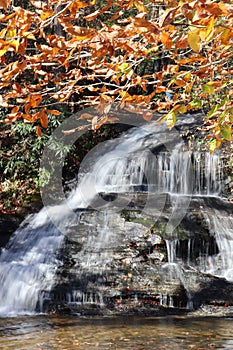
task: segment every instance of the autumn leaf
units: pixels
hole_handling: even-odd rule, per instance
[[[233,107],[232,95],[233,87],[231,63],[233,42],[232,23],[232,7],[229,2],[216,2],[205,0],[201,2],[184,0],[177,2],[173,0],[167,0],[165,9],[156,1],[132,0],[116,1],[108,0],[102,3],[93,0],[51,1],[30,0],[30,8],[24,8],[18,0],[17,7],[9,7],[10,0],[0,0],[0,7],[5,10],[0,12],[0,94],[7,122],[12,122],[21,117],[31,123],[39,121],[41,128],[48,126],[48,113],[58,116],[61,112],[48,107],[63,103],[75,113],[90,105],[95,106],[99,114],[96,123],[93,119],[93,126],[95,130],[103,123],[109,121],[111,105],[116,102],[122,107],[129,108],[134,104],[147,110],[169,111],[167,121],[169,128],[175,125],[177,114],[200,108],[204,108],[212,112],[204,118],[209,121],[214,117],[220,128],[212,131],[211,137],[227,141],[232,130],[233,119],[232,115]],[[15,107],[19,107],[18,111],[11,116],[11,110]],[[82,120],[89,126],[92,117]],[[144,112],[144,118],[149,120],[151,115]],[[173,99],[167,99],[168,92],[173,95]],[[97,21],[89,27],[88,21]],[[213,111],[214,103],[218,105],[218,109]]]
[[[170,9],[171,8],[166,9],[162,15],[159,20],[159,24],[161,28],[162,27],[168,25],[170,23],[171,23],[175,16],[178,9],[178,7],[177,7]]]
[[[162,31],[160,34],[160,39],[161,41],[165,46],[168,50],[170,50],[172,46],[172,40],[170,34],[168,32]]]
[[[202,29],[199,31],[199,35],[202,41],[208,41],[210,39],[211,35],[212,32],[214,27],[215,22],[215,18],[214,16],[210,18],[207,25],[205,29]]]
[[[42,132],[40,126],[36,126],[36,134],[40,137],[42,137]]]
[[[76,131],[76,129],[72,129],[68,130],[62,130],[62,133],[66,135],[70,135],[75,133]]]
[[[32,95],[30,98],[30,103],[31,107],[35,108],[36,107],[42,102],[42,96],[40,95]]]
[[[8,6],[8,0],[0,0],[0,8],[4,8],[2,9],[7,10]]]
[[[142,115],[144,120],[148,121],[148,122],[152,120],[150,119],[152,119],[154,114],[152,113],[154,112],[148,111],[143,111]]]
[[[47,115],[44,110],[43,110],[39,112],[38,115],[40,119],[41,126],[46,129],[48,126],[48,119]]]
[[[174,126],[176,122],[177,118],[177,113],[173,111],[171,111],[165,116],[166,122],[166,124],[169,129],[172,129]]]
[[[211,84],[210,86],[207,82],[207,84],[203,84],[202,87],[203,92],[207,93],[208,94],[214,94],[214,88]]]
[[[15,29],[12,29],[8,30],[5,37],[6,37],[6,40],[9,40],[16,37],[17,33],[17,30]]]
[[[100,10],[96,10],[96,11],[84,17],[87,21],[91,21],[95,19],[96,19],[96,18],[100,13],[101,11]]]
[[[41,13],[40,17],[43,21],[47,20],[47,19],[55,14],[56,13],[52,10],[47,10],[49,11],[45,11]]]
[[[47,113],[55,115],[59,116],[57,115],[61,115],[61,112],[57,110],[53,110],[47,109]]]
[[[4,54],[8,51],[9,47],[8,45],[5,45],[4,49],[0,49],[0,57],[4,55],[6,55]]]
[[[221,132],[221,134],[225,140],[230,141],[232,140],[232,132],[231,125],[225,125]]]
[[[143,5],[143,1],[137,0],[135,0],[134,3],[135,6],[139,12],[149,13],[148,12],[148,11],[144,4]]]
[[[214,140],[211,140],[208,144],[210,152],[210,153],[214,152],[216,148],[218,148],[221,144],[222,143],[218,140],[216,139],[212,139]]]
[[[201,47],[201,43],[199,35],[195,32],[190,31],[189,33],[188,31],[188,41],[189,45],[192,49],[192,50],[196,52],[200,52]]]

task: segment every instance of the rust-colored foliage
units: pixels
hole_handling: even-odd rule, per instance
[[[58,107],[77,104],[83,106],[95,105],[104,117],[92,120],[93,129],[96,129],[107,120],[111,104],[118,102],[120,107],[135,104],[156,111],[168,110],[164,117],[170,129],[174,126],[178,113],[184,113],[197,108],[207,107],[209,111],[206,117],[206,124],[211,142],[211,150],[217,147],[225,140],[231,140],[233,116],[232,94],[233,70],[233,37],[232,26],[233,8],[232,1],[195,0],[191,2],[184,0],[151,1],[135,0],[99,1],[59,0],[28,0],[27,6],[14,7],[11,0],[0,0],[0,90],[0,106],[6,110],[7,116],[4,122],[14,122],[20,118],[37,125],[36,130],[37,135],[41,136],[41,129],[48,126],[48,113],[59,115]],[[142,117],[148,121],[153,116],[148,112],[142,112]]]

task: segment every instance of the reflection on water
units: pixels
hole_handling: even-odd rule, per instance
[[[35,316],[37,317],[26,317],[6,319],[0,319],[0,350],[16,349],[21,350],[45,350],[49,349],[70,350],[78,349],[82,350],[103,349],[113,349],[124,350],[128,349],[141,350],[164,349],[168,350],[180,349],[178,350],[193,349],[199,350],[208,349],[233,349],[233,319],[169,317],[139,318],[133,317],[86,319],[88,318]]]

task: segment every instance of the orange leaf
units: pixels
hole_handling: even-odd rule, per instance
[[[47,115],[44,110],[42,111],[40,111],[39,114],[41,126],[44,128],[47,128],[48,126],[48,119]]]
[[[37,107],[41,102],[42,100],[42,96],[40,95],[32,95],[30,99],[30,103],[33,108]]]
[[[170,34],[168,32],[162,31],[160,34],[160,38],[161,42],[165,45],[167,49],[171,49],[172,44],[172,40]]]
[[[55,115],[59,115],[62,113],[60,111],[56,110],[47,110],[47,114],[48,113]]]
[[[188,32],[188,41],[189,45],[192,49],[192,50],[196,52],[200,52],[201,47],[200,43],[200,39],[199,35],[195,32]]]
[[[28,113],[31,107],[30,101],[29,103],[26,103],[24,107],[25,111],[25,113]]]
[[[40,126],[36,126],[36,134],[40,137],[42,137],[42,134]]]
[[[160,86],[156,87],[156,88],[155,92],[158,93],[164,92],[168,89],[164,86]]]

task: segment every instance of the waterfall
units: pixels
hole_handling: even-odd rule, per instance
[[[202,262],[200,267],[203,272],[227,279],[229,281],[233,282],[233,217],[228,215],[223,212],[214,210],[212,214],[206,215],[209,222],[210,227],[212,234],[216,240],[219,252],[212,256],[206,255]]]
[[[217,196],[222,192],[222,161],[219,153],[196,152],[188,149],[177,135],[171,135],[164,147],[164,140],[165,126],[152,125],[148,127],[132,129],[118,139],[105,143],[103,148],[91,153],[84,161],[80,170],[79,184],[76,189],[72,191],[66,201],[56,206],[43,208],[39,213],[29,217],[15,233],[8,244],[2,251],[0,258],[0,315],[28,313],[40,310],[43,304],[43,300],[53,287],[56,273],[60,263],[58,256],[64,241],[64,237],[72,226],[78,226],[78,234],[82,235],[82,210],[88,208],[95,209],[104,208],[102,222],[96,229],[94,234],[89,236],[83,245],[83,251],[79,254],[80,272],[85,271],[86,267],[94,272],[104,270],[108,263],[109,251],[124,238],[113,233],[114,225],[108,222],[111,217],[118,220],[111,211],[115,204],[122,210],[129,202],[114,201],[112,206],[98,195],[105,193],[115,194],[146,192],[153,194],[169,193],[173,210],[171,216],[177,215],[177,211],[182,211],[181,205],[183,201],[177,202],[176,197]],[[219,251],[218,256],[207,257],[200,264],[200,269],[204,272],[220,276],[233,281],[233,246],[232,219],[222,218],[218,214],[212,216],[210,225],[217,243]],[[93,303],[96,298],[103,304],[101,293],[97,295],[83,293],[79,290],[74,290],[66,295],[70,303],[75,301]],[[166,238],[168,257],[168,264],[178,265],[177,252],[180,238],[171,236]],[[169,306],[173,306],[173,298],[166,293],[161,295],[161,304],[168,300]],[[191,240],[188,242],[188,266],[191,259]]]

